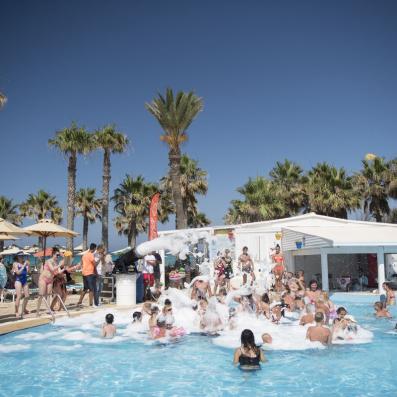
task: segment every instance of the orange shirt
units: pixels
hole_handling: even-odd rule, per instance
[[[83,276],[87,276],[90,275],[95,274],[95,260],[94,255],[93,253],[89,251],[90,252],[85,253],[82,258],[82,272]]]

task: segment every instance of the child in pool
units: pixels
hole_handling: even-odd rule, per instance
[[[378,318],[390,318],[392,317],[389,311],[385,308],[384,307],[382,303],[382,302],[377,301],[379,302],[375,302],[374,306],[375,312],[375,316]]]
[[[112,338],[115,336],[116,332],[116,327],[114,324],[113,326],[114,316],[110,313],[105,316],[105,322],[102,326],[101,336],[104,338]]]

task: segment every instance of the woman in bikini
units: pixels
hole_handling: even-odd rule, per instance
[[[29,263],[27,262],[24,263],[22,256],[14,256],[14,261],[12,271],[15,276],[15,288],[16,292],[15,309],[15,314],[16,318],[22,318],[24,314],[29,314],[29,311],[26,309],[29,297],[29,288],[27,278],[29,270]],[[24,297],[21,314],[19,314],[19,306],[22,295],[22,293]]]
[[[243,284],[245,285],[247,282],[247,275],[249,274],[251,277],[251,287],[252,285],[255,280],[254,267],[253,262],[249,254],[248,253],[248,247],[243,247],[243,251],[242,253],[239,257],[239,265],[241,270],[243,274]]]
[[[265,362],[265,356],[262,350],[255,344],[255,340],[253,332],[248,329],[242,330],[241,339],[241,347],[237,348],[234,353],[234,365],[239,365],[240,369],[245,370],[256,370],[260,369],[260,362]]]
[[[218,286],[220,287],[224,285],[225,279],[225,263],[223,257],[219,256],[218,257],[217,259],[216,259],[214,264],[215,278],[214,295],[216,295],[217,290]]]
[[[52,293],[54,277],[57,273],[61,264],[58,264],[58,259],[60,255],[59,249],[56,247],[52,247],[52,254],[51,258],[46,261],[42,267],[40,275],[38,285],[39,283],[39,296],[37,304],[36,315],[38,318],[40,315],[40,309],[43,297],[47,300],[47,296],[50,296]]]
[[[275,253],[272,257],[273,263],[275,263],[275,265],[272,270],[272,271],[276,278],[282,278],[283,275],[285,270],[284,262],[284,258],[280,250],[280,246],[277,244],[276,248]]]
[[[395,293],[394,290],[392,290],[388,283],[384,282],[382,285],[382,286],[386,293],[386,306],[392,305],[396,305]]]

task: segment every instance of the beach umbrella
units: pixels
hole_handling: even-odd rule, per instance
[[[1,252],[0,251],[0,255],[16,255],[22,252],[22,250],[18,247],[13,247],[11,248],[10,248]]]
[[[13,235],[9,234],[0,234],[0,241],[13,240],[19,239],[19,238]]]
[[[13,236],[20,235],[27,235],[31,233],[7,221],[2,218],[0,218],[0,235],[15,235]]]
[[[71,230],[65,228],[55,223],[50,219],[41,219],[38,223],[24,228],[22,229],[24,230],[32,235],[42,237],[43,239],[43,254],[47,253],[46,252],[46,239],[49,237],[75,237],[79,234]],[[43,256],[43,263],[45,260],[45,256]]]

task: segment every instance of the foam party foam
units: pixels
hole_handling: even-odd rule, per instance
[[[190,246],[196,244],[203,239],[210,243],[211,237],[210,232],[196,231],[187,231],[183,232],[178,232],[168,236],[162,236],[152,240],[139,244],[136,249],[137,255],[144,256],[154,251],[165,250],[169,251],[173,255],[178,255],[180,259],[184,260],[190,252]]]
[[[299,314],[286,312],[286,317],[282,317],[279,324],[273,323],[262,315],[258,316],[254,313],[247,313],[236,310],[233,320],[229,323],[229,306],[219,303],[215,297],[209,299],[207,310],[201,318],[198,312],[196,302],[189,298],[189,291],[170,288],[163,295],[158,303],[153,303],[161,308],[166,298],[171,300],[173,307],[174,325],[183,329],[186,334],[195,333],[205,333],[218,335],[211,339],[212,344],[226,348],[233,349],[240,345],[240,338],[242,330],[248,328],[252,330],[258,344],[262,341],[261,336],[265,333],[269,333],[272,337],[272,344],[265,344],[263,348],[273,350],[291,350],[324,349],[323,345],[318,342],[311,342],[305,338],[309,325],[303,326],[299,325]],[[121,344],[129,341],[133,341],[150,345],[160,343],[173,343],[175,338],[161,338],[161,342],[150,339],[148,323],[150,317],[144,313],[141,322],[132,322],[132,311],[103,309],[93,313],[73,318],[62,318],[54,324],[59,330],[48,332],[43,334],[31,332],[17,335],[16,339],[38,340],[46,338],[56,338],[70,342],[72,346],[87,344]],[[332,343],[339,344],[348,344],[371,343],[373,336],[372,332],[357,325],[357,332],[344,331],[344,335],[339,335]],[[111,339],[104,339],[100,337],[101,326],[107,313],[113,313],[117,330],[117,336]],[[26,349],[26,345],[2,346],[3,351],[16,351],[21,348]],[[242,295],[253,291],[244,288],[236,292]]]

